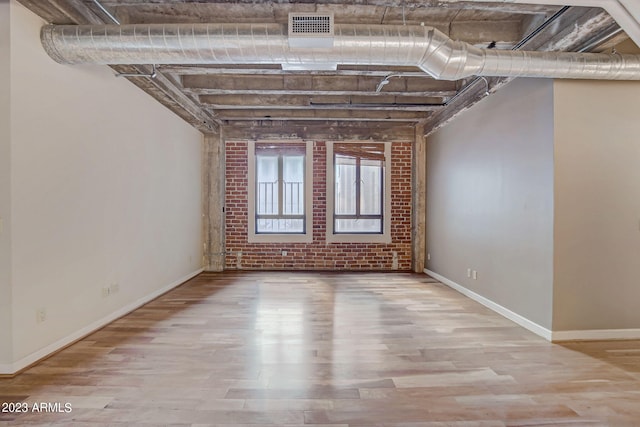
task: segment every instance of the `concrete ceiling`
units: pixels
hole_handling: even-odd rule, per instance
[[[286,71],[275,65],[178,66],[157,64],[157,77],[126,77],[203,132],[216,132],[223,128],[228,135],[250,135],[258,130],[262,133],[299,133],[309,128],[319,129],[349,128],[354,136],[368,138],[391,132],[412,132],[417,125],[428,134],[506,83],[507,78],[480,78],[455,81],[437,81],[413,67],[340,65],[336,71]],[[575,51],[606,50],[628,38],[604,9],[594,8],[520,4],[485,1],[397,0],[279,0],[275,1],[227,0],[18,0],[50,23],[59,24],[113,23],[105,10],[123,24],[150,23],[277,23],[285,26],[290,12],[332,12],[337,24],[371,24],[424,25],[435,27],[452,38],[483,47],[493,46],[498,49]],[[133,64],[113,67],[117,73],[150,74],[152,67]],[[389,83],[376,90],[387,75]]]

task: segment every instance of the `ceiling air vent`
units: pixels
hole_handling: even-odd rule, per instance
[[[292,48],[331,48],[333,45],[334,29],[334,23],[333,14],[294,13],[290,13],[288,25],[289,46]]]

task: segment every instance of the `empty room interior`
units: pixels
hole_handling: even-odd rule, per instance
[[[0,0],[0,425],[375,426],[640,425],[640,48],[640,2],[633,0],[210,0]]]

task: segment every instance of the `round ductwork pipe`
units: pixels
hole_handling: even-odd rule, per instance
[[[467,43],[452,40],[437,29],[419,26],[361,25],[335,25],[331,44],[320,47],[296,47],[300,44],[290,44],[286,26],[277,24],[137,24],[133,25],[49,25],[42,28],[41,39],[45,50],[55,61],[65,64],[244,64],[280,64],[286,69],[325,69],[337,64],[366,65],[417,66],[436,79],[455,80],[472,76],[531,77],[582,79],[640,80],[640,55],[600,54],[591,53],[508,51],[493,49],[481,49]]]

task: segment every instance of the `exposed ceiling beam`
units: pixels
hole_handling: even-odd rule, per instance
[[[383,77],[391,74],[400,72],[407,77],[428,77],[423,71],[413,71],[413,72],[398,70],[394,67],[389,67],[383,70],[348,70],[340,69],[333,71],[299,71],[268,68],[269,64],[256,65],[252,68],[227,66],[223,68],[203,65],[203,66],[160,65],[157,70],[168,73],[185,76],[190,75],[275,75],[280,76],[289,75],[294,76],[296,75],[303,76],[311,74],[315,76],[332,76],[336,77],[345,76],[364,76]]]
[[[501,4],[505,5],[522,6],[537,5],[546,6],[551,5],[564,6],[568,5],[575,6],[602,8],[612,16],[615,20],[625,31],[636,44],[640,46],[640,2],[637,0],[502,0]],[[495,0],[473,0],[473,3],[495,4]],[[441,3],[448,3],[454,5],[460,2],[457,0],[436,0]]]
[[[333,91],[329,90],[267,90],[245,89],[227,89],[205,88],[185,88],[186,92],[198,95],[225,95],[272,96],[286,96],[290,95],[303,96],[358,96],[362,95],[373,96],[423,97],[449,97],[456,94],[456,90],[440,90],[418,91],[391,91],[377,92],[374,90],[363,90],[359,91],[355,90],[337,90]]]
[[[451,22],[447,28],[440,26],[440,30],[444,32],[452,39],[457,40],[464,41],[471,44],[485,44],[493,41],[500,42],[504,46],[511,46],[518,42],[522,37],[522,19],[508,21],[504,20],[497,21],[472,20],[460,21],[456,20]],[[424,25],[430,25],[427,21]]]
[[[553,13],[558,7],[548,4],[527,4],[515,5],[510,2],[492,1],[479,2],[474,0],[456,0],[452,1],[440,0],[368,0],[364,2],[360,0],[315,0],[311,3],[307,0],[279,0],[278,4],[325,5],[343,6],[347,5],[392,7],[412,9],[425,8],[447,8],[455,10],[483,10],[527,14],[538,14]],[[101,0],[102,4],[112,7],[121,6],[134,6],[166,4],[174,5],[191,4],[208,4],[212,3],[253,5],[263,3],[262,0],[162,0]]]
[[[295,105],[240,105],[218,104],[208,104],[209,107],[213,109],[219,114],[224,110],[245,110],[249,109],[257,111],[262,110],[305,110],[309,111],[316,110],[345,110],[352,111],[357,110],[369,112],[372,111],[408,111],[425,112],[434,111],[443,108],[444,104],[428,105],[385,104],[353,104],[345,103],[343,104],[317,104],[309,106]]]
[[[226,121],[222,127],[225,134],[232,131],[229,126],[235,124],[246,128],[254,126],[266,129],[267,128],[275,129],[276,128],[288,128],[298,130],[305,126],[311,126],[327,128],[348,129],[359,129],[363,130],[370,129],[380,130],[393,129],[412,129],[411,124],[401,123],[396,123],[377,120],[365,122],[345,122],[338,120],[314,120],[306,122],[302,120],[297,121],[294,126],[289,126],[288,121],[268,120],[258,120],[249,121],[243,120],[234,122],[233,120]]]
[[[603,33],[607,33],[619,27],[613,18],[604,10],[597,8],[586,8],[574,7],[568,9],[567,12],[560,16],[552,27],[538,35],[521,48],[521,50],[571,51],[578,51],[583,46],[594,38],[600,37]]]
[[[364,117],[339,117],[336,115],[333,116],[321,117],[316,118],[314,117],[307,117],[303,116],[299,117],[281,116],[275,116],[267,118],[241,116],[237,117],[229,116],[220,117],[227,124],[232,122],[261,120],[266,121],[268,120],[297,122],[298,121],[324,121],[349,122],[368,122],[385,121],[391,123],[406,123],[413,126],[420,122],[419,118],[411,119],[401,119],[395,118],[391,119]]]
[[[128,77],[132,81],[137,80],[136,84],[144,90],[150,93],[149,89],[155,88],[163,93],[167,98],[163,103],[175,112],[179,109],[183,110],[179,115],[199,130],[206,133],[217,131],[219,124],[212,114],[207,111],[202,109],[200,105],[180,90],[179,85],[169,77],[161,73],[157,73],[156,78],[138,77]],[[132,67],[134,73],[147,74],[151,73],[151,67],[139,66]],[[129,73],[130,71],[122,71]]]
[[[49,4],[45,3],[40,0],[18,0],[21,4],[36,14],[49,23],[64,24],[72,24],[76,22],[58,8],[57,7],[53,7]]]
[[[327,95],[321,96],[291,95],[268,95],[256,94],[251,96],[235,95],[204,95],[199,98],[199,102],[210,107],[221,108],[225,106],[232,108],[242,107],[247,108],[284,108],[288,107],[295,108],[323,108],[329,105],[336,106],[349,106],[355,109],[357,104],[365,107],[382,106],[392,107],[404,105],[409,106],[443,105],[443,97],[399,96],[388,95],[372,96]]]
[[[314,120],[310,121],[300,120],[294,121],[286,120],[282,121],[274,120],[265,121],[259,120],[250,120],[242,121],[230,120],[222,127],[222,131],[226,138],[234,139],[251,139],[291,137],[316,140],[336,140],[347,139],[362,140],[371,139],[391,141],[412,141],[414,137],[414,123],[407,122],[369,121],[355,121],[347,122],[340,120],[333,121],[327,120]]]
[[[215,90],[230,90],[249,91],[259,93],[266,91],[282,91],[290,94],[294,91],[311,91],[319,93],[330,92],[375,92],[378,85],[384,77],[370,76],[343,76],[319,75],[313,74],[309,75],[268,75],[254,76],[240,75],[236,76],[224,75],[205,76],[201,75],[190,75],[182,76],[182,86],[187,90],[191,90],[196,92],[210,89]],[[385,85],[381,92],[407,92],[420,93],[457,91],[457,85],[455,81],[439,81],[432,78],[423,73],[420,77],[408,77],[400,76],[389,79],[389,83]]]
[[[347,109],[339,110],[335,109],[327,110],[312,110],[306,109],[302,110],[288,109],[268,109],[262,110],[250,109],[244,110],[220,109],[216,111],[216,117],[220,120],[315,120],[321,120],[380,121],[402,121],[417,122],[428,116],[429,112],[399,111],[375,111],[355,109]]]

